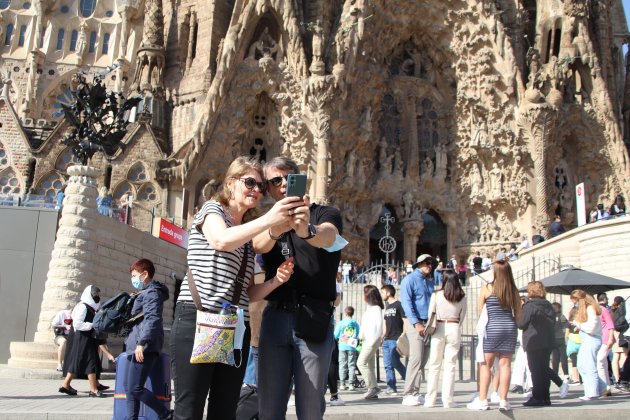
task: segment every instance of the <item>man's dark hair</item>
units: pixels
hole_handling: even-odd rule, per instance
[[[603,204],[602,203],[598,203],[600,204],[597,204],[597,209],[599,210],[603,210],[604,208]]]
[[[376,286],[372,285],[365,285],[364,288],[364,296],[368,305],[374,306],[378,306],[382,309],[384,308],[384,304],[381,296]]]
[[[263,171],[266,178],[266,173],[269,168],[275,168],[286,171],[289,173],[299,174],[300,172],[299,168],[296,162],[284,156],[277,156],[264,164]]]
[[[347,306],[344,310],[345,315],[349,317],[353,317],[355,311],[353,307],[351,306]]]
[[[606,301],[608,300],[607,295],[605,292],[601,292],[603,293],[599,293],[597,296],[598,303],[602,303],[605,299]]]
[[[391,285],[385,285],[381,287],[381,290],[385,290],[386,291],[393,297],[394,297],[396,293],[395,288]]]

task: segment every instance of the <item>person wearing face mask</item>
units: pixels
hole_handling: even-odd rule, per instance
[[[89,284],[83,291],[80,301],[72,311],[72,329],[68,338],[68,348],[66,354],[67,363],[64,367],[66,374],[63,384],[58,391],[68,395],[77,396],[77,390],[71,387],[71,382],[75,377],[87,374],[90,388],[89,397],[104,397],[101,390],[106,388],[98,384],[97,376],[100,371],[100,361],[98,353],[98,342],[93,333],[93,318],[100,305],[100,288]]]
[[[158,414],[160,419],[172,419],[174,413],[165,407],[152,392],[145,388],[145,382],[159,358],[164,340],[163,315],[163,304],[169,297],[169,291],[165,285],[154,280],[155,268],[152,262],[147,259],[140,259],[131,266],[131,283],[139,292],[134,302],[131,313],[132,318],[141,315],[141,321],[134,325],[131,332],[125,342],[127,353],[133,353],[127,372],[127,419],[138,419],[141,401]]]

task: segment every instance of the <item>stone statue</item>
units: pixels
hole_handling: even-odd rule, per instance
[[[381,170],[381,172],[387,174],[391,174],[392,170],[392,161],[389,157],[387,153],[387,142],[384,136],[379,144],[379,163]]]
[[[498,235],[500,240],[508,241],[513,239],[518,236],[518,231],[517,233],[513,224],[508,218],[505,212],[501,212],[497,219]]]
[[[447,159],[448,161],[446,149],[445,145],[441,143],[437,145],[436,152],[435,173],[435,177],[442,181],[446,178],[447,172]]]
[[[87,45],[87,26],[88,26],[86,22],[81,22],[80,28],[77,39],[76,46],[76,51],[78,64],[81,64]]]
[[[258,40],[252,44],[250,48],[248,53],[248,57],[256,59],[264,58],[268,58],[275,59],[278,50],[278,46],[277,42],[273,39],[269,33],[269,27],[266,27],[261,34]]]
[[[434,166],[432,159],[427,155],[423,162],[423,174],[428,178],[433,178]]]
[[[396,148],[394,156],[394,171],[393,173],[398,177],[402,178],[403,176],[403,162],[399,148]]]
[[[469,177],[471,188],[470,196],[473,201],[478,200],[481,194],[483,185],[483,180],[478,166],[475,162],[471,168],[470,172]]]
[[[313,61],[323,61],[323,29],[319,18],[312,26],[312,43]]]
[[[493,198],[500,198],[502,194],[503,189],[502,180],[502,171],[498,168],[498,164],[494,161],[492,169],[489,171],[490,189],[490,196]]]
[[[405,60],[401,66],[401,68],[405,74],[416,77],[421,77],[422,59],[422,55],[420,52],[411,41],[410,41],[405,44],[404,48],[406,53],[408,54],[410,58]]]
[[[492,216],[487,214],[482,216],[481,226],[480,231],[480,242],[490,242],[495,240],[497,232],[497,226]]]
[[[412,194],[409,190],[403,194],[403,217],[408,220],[412,216],[415,204],[414,203],[414,199]]]
[[[475,110],[471,109],[471,130],[472,128],[471,145],[473,147],[482,147],[487,145],[488,132],[487,121],[481,117],[476,120],[475,117],[474,111]]]

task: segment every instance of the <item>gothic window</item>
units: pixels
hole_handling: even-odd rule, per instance
[[[0,0],[0,9],[5,9],[9,7],[11,2],[11,0]]]
[[[103,38],[102,53],[103,54],[107,54],[108,52],[110,37],[110,33],[105,33]]]
[[[80,10],[83,17],[90,17],[93,13],[95,9],[96,5],[96,0],[80,0]]]
[[[93,31],[93,32],[90,33],[89,46],[88,52],[90,53],[94,53],[96,48],[96,45],[97,33]]]
[[[385,95],[381,103],[381,115],[380,122],[381,136],[385,138],[389,146],[395,147],[399,145],[400,139],[400,114],[395,100],[392,95]]]
[[[6,30],[4,44],[5,46],[9,46],[11,43],[12,35],[13,37],[14,25],[12,24],[8,24]]]
[[[56,50],[62,50],[63,48],[63,43],[65,34],[65,30],[62,28],[61,27],[58,31],[57,42],[56,46]]]
[[[71,34],[70,46],[69,51],[76,51],[76,46],[78,38],[78,32],[77,30],[73,30]]]
[[[127,194],[130,193],[133,197],[133,188],[128,182],[124,181],[121,183],[115,188],[113,196],[115,200],[120,200],[122,196]]]
[[[255,115],[254,118],[254,123],[257,128],[264,128],[266,124],[266,116],[262,115]]]
[[[419,158],[421,162],[428,156],[432,158],[434,149],[440,142],[438,130],[438,115],[431,100],[426,98],[420,101],[417,120],[417,130],[419,150]]]
[[[55,171],[47,175],[40,180],[38,186],[35,190],[35,194],[45,196],[45,202],[54,202],[57,194],[61,189],[65,182],[61,174]]]
[[[27,29],[27,25],[23,25],[20,27],[19,38],[18,43],[19,47],[23,47],[25,44],[25,38]]]
[[[138,200],[153,202],[157,201],[158,199],[157,190],[153,184],[152,183],[148,183],[144,185],[143,185],[138,194]]]
[[[69,166],[80,163],[74,155],[71,149],[67,147],[58,157],[55,166],[55,168],[63,173],[66,173]]]
[[[10,194],[12,193],[17,194],[21,192],[20,183],[15,173],[12,168],[8,168],[0,172],[0,193],[5,194]]]
[[[141,163],[136,163],[130,170],[127,178],[131,181],[134,182],[144,182],[147,178],[147,174],[144,165]]]
[[[8,156],[6,150],[5,150],[3,145],[0,142],[0,168],[4,168],[4,167],[8,166]]]

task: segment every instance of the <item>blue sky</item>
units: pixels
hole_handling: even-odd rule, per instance
[[[630,25],[630,21],[628,21],[630,10],[630,0],[622,0],[623,6],[624,6],[624,10],[626,13],[626,18],[629,23],[629,27]]]

